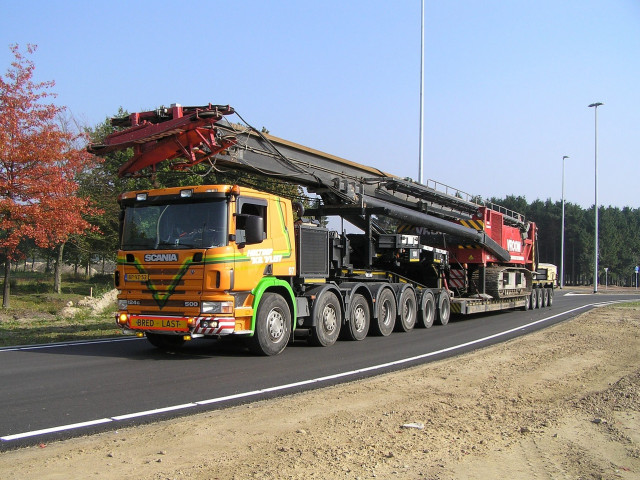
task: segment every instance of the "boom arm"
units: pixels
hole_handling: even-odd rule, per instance
[[[128,128],[108,136],[103,144],[90,144],[89,151],[97,155],[133,147],[135,156],[118,170],[121,176],[132,175],[147,167],[154,169],[157,164],[168,160],[184,159],[171,166],[176,169],[183,169],[212,158],[217,165],[259,173],[301,185],[320,195],[327,206],[345,205],[377,208],[390,217],[405,221],[436,231],[450,234],[481,245],[503,262],[509,261],[511,255],[483,232],[453,222],[452,220],[469,219],[479,208],[479,204],[391,174],[306,147],[248,128],[242,128],[222,121],[225,116],[236,113],[230,106],[209,105],[197,107],[184,107],[177,105],[148,112],[135,113],[124,119],[113,119],[112,125]]]

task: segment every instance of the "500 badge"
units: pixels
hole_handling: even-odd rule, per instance
[[[185,301],[184,303],[184,307],[199,307],[199,302],[197,301]]]

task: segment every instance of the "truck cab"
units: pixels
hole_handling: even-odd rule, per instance
[[[296,274],[291,201],[266,193],[230,185],[207,185],[127,192],[118,197],[121,208],[120,243],[115,283],[119,290],[117,322],[124,329],[148,338],[154,344],[160,346],[175,346],[193,337],[235,334],[249,336],[253,333],[257,301],[264,292],[273,286],[274,280]]]

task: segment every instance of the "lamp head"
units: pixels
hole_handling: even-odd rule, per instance
[[[595,102],[597,103],[593,103],[587,106],[590,107],[594,107],[598,108],[596,107],[600,106],[604,104],[600,102]]]

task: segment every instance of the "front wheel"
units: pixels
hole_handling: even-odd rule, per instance
[[[283,297],[275,293],[265,293],[262,297],[256,315],[254,336],[249,339],[249,348],[252,353],[259,355],[271,356],[276,355],[282,352],[288,343],[291,331],[291,315],[289,306]]]
[[[317,301],[318,302],[314,309],[315,325],[312,329],[309,341],[312,345],[326,347],[334,344],[338,338],[340,332],[342,317],[340,304],[335,294],[329,291],[325,291]]]

